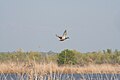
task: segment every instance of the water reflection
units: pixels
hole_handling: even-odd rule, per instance
[[[120,74],[50,74],[42,76],[40,75],[35,74],[33,77],[32,75],[33,79],[31,80],[120,80]],[[27,74],[0,74],[0,80],[29,80],[30,78],[31,77]]]

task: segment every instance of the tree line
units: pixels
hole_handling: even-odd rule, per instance
[[[59,53],[50,52],[46,53],[38,52],[31,51],[29,52],[25,52],[20,50],[15,52],[0,52],[0,62],[6,62],[8,61],[19,62],[17,61],[22,62],[33,61],[38,62],[42,62],[46,63],[53,62],[57,63],[59,65],[78,65],[82,66],[92,64],[120,64],[120,51],[118,50],[113,51],[110,49],[105,50],[96,52],[92,52],[82,53],[75,50],[72,50],[66,49],[64,50]]]

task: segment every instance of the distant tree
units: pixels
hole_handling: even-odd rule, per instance
[[[106,52],[104,49],[103,51],[104,55]]]
[[[77,59],[75,55],[76,54],[73,50],[69,50],[67,49],[63,51],[59,54],[58,55],[58,64],[76,64],[77,63]]]
[[[107,53],[111,54],[112,52],[112,50],[111,49],[107,49]]]

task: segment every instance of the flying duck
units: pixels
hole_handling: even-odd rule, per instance
[[[67,31],[65,30],[62,36],[58,36],[56,33],[56,37],[57,37],[61,40],[59,41],[63,41],[70,38],[68,37],[67,36]]]

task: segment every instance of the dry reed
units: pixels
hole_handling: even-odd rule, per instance
[[[95,65],[81,66],[83,67],[76,65],[78,66],[73,65],[75,66],[71,65],[67,66],[59,66],[55,63],[49,62],[51,63],[37,63],[33,61],[26,63],[22,62],[24,63],[20,62],[20,63],[13,62],[1,63],[0,68],[0,73],[22,73],[20,74],[27,73],[32,74],[36,73],[40,75],[45,75],[53,73],[63,74],[62,73],[64,74],[65,73],[120,73],[120,65],[103,64],[99,65],[93,64]]]

